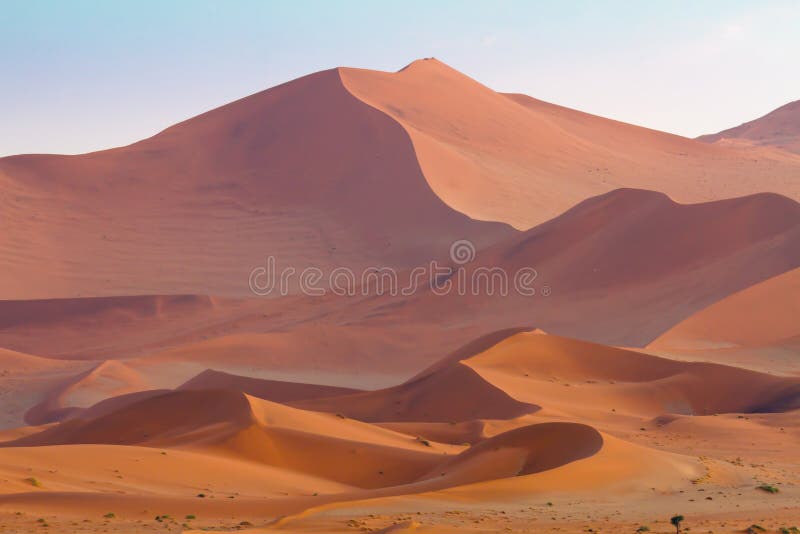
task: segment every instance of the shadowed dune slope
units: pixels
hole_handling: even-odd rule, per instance
[[[769,191],[799,199],[800,185],[797,180],[800,159],[789,153],[747,154],[562,108],[520,95],[499,94],[435,59],[417,60],[396,73],[346,68],[340,69],[344,84],[354,95],[397,120],[411,136],[422,170],[435,193],[451,206],[477,219],[503,221],[524,230],[555,216],[581,200],[621,187],[631,187],[661,191],[682,202],[698,202]]]
[[[485,380],[477,373],[468,367],[459,363],[454,363],[428,374],[414,379],[400,385],[380,390],[336,397],[301,401],[291,404],[306,409],[339,413],[362,421],[375,422],[461,422],[476,419],[509,419],[537,411],[539,406],[515,400],[505,392]]]
[[[235,375],[209,369],[176,388],[180,390],[196,390],[221,389],[239,391],[251,396],[270,401],[283,403],[285,402],[357,393],[360,390],[340,387],[262,379]]]
[[[800,269],[796,269],[769,279],[730,296],[694,314],[657,338],[649,347],[660,350],[681,349],[710,349],[740,347],[755,347],[784,341],[800,335]]]
[[[25,414],[25,422],[31,425],[40,425],[62,420],[71,417],[81,410],[107,398],[111,398],[130,393],[150,389],[145,378],[122,362],[112,360],[103,362],[84,372],[64,380],[48,394],[46,398],[28,410]]]
[[[0,267],[6,275],[0,283],[0,297],[8,299],[171,293],[249,295],[248,278],[251,269],[264,265],[266,254],[275,256],[281,267],[331,266],[414,265],[446,254],[451,241],[466,237],[482,244],[513,231],[504,224],[474,222],[438,199],[424,179],[407,133],[392,118],[360,101],[343,87],[337,68],[306,76],[242,99],[175,125],[148,139],[125,147],[76,156],[25,155],[0,158],[0,178],[11,185],[0,194],[0,208],[7,217],[0,239]]]
[[[671,277],[716,267],[718,276],[725,275],[721,263],[733,259],[744,268],[725,276],[732,286],[747,286],[757,281],[800,265],[800,203],[779,195],[766,193],[700,204],[680,204],[657,192],[628,189],[621,189],[584,201],[558,217],[485,252],[488,265],[499,265],[511,269],[527,266],[548,266],[551,279],[561,290],[604,290],[631,285],[659,283]]]
[[[742,140],[758,145],[774,146],[795,153],[800,153],[800,99],[780,107],[762,117],[714,134],[703,135],[697,138],[700,141],[711,143],[723,142],[727,140]]]
[[[662,193],[631,189],[619,189],[584,201],[554,219],[479,252],[474,261],[463,266],[466,271],[467,295],[457,296],[453,290],[446,299],[430,293],[415,296],[407,307],[432,320],[457,317],[459,321],[479,319],[486,329],[506,327],[511,320],[517,324],[532,324],[548,332],[615,345],[643,346],[690,315],[735,292],[800,266],[800,204],[788,198],[768,193],[698,204],[678,204]],[[516,273],[533,268],[537,276],[527,287],[537,292],[527,297],[514,282]],[[508,295],[504,297],[496,280],[490,289],[487,283],[487,269],[505,273]],[[455,277],[445,283],[457,284],[460,279]],[[542,292],[543,288],[551,291],[546,297]]]
[[[600,433],[592,427],[582,424],[557,422],[524,426],[489,438],[473,446],[437,467],[437,472],[432,477],[438,475],[444,478],[442,482],[449,486],[454,486],[501,478],[528,475],[556,468],[596,454],[603,447],[603,439]]]

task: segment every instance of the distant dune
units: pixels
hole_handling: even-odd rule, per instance
[[[800,153],[800,99],[780,107],[761,117],[732,128],[724,130],[715,134],[708,134],[696,138],[702,142],[724,144],[730,141],[740,141],[758,146],[771,146],[795,153]]]

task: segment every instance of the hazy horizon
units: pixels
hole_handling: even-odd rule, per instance
[[[707,1],[699,4],[606,2],[602,5],[580,1],[563,4],[506,1],[490,6],[475,2],[329,3],[311,1],[289,4],[245,0],[237,2],[107,3],[88,1],[65,4],[53,2],[6,2],[0,16],[0,67],[8,74],[0,88],[0,156],[22,153],[81,153],[128,144],[152,135],[173,124],[242,97],[318,70],[341,66],[393,71],[418,58],[433,56],[498,91],[515,92],[606,117],[690,137],[715,132],[754,119],[800,97],[800,70],[789,68],[800,50],[800,2]]]

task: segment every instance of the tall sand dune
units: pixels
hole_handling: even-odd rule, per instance
[[[0,158],[0,208],[6,216],[0,239],[0,266],[7,275],[0,283],[0,299],[167,294],[249,295],[249,273],[274,255],[278,268],[391,266],[410,267],[444,255],[455,239],[469,239],[482,247],[514,234],[505,223],[527,230],[588,198],[625,186],[660,191],[681,202],[708,201],[767,191],[798,199],[800,156],[773,150],[746,153],[583,114],[521,96],[499,94],[434,59],[417,61],[397,73],[341,68],[311,74],[202,114],[130,146],[75,156],[23,155]],[[288,288],[297,292],[297,279]]]
[[[799,199],[800,185],[797,178],[799,160],[791,154],[747,154],[570,110],[521,95],[504,95],[494,91],[437,60],[418,60],[395,73],[346,68],[340,70],[345,86],[359,98],[394,118],[410,135],[426,178],[437,195],[456,209],[477,219],[503,221],[524,230],[555,216],[583,199],[623,187],[663,191],[679,202],[699,202],[770,191]]]
[[[338,69],[313,74],[250,96],[181,123],[143,141],[125,147],[78,156],[24,155],[0,158],[0,179],[9,186],[0,197],[0,208],[7,215],[0,239],[0,266],[7,275],[0,284],[0,297],[7,299],[175,293],[229,295],[249,295],[249,273],[274,255],[280,268],[331,267],[412,266],[446,252],[450,242],[466,237],[485,244],[511,231],[506,225],[477,223],[438,200],[423,176],[407,133],[394,120],[353,96],[344,86]]]

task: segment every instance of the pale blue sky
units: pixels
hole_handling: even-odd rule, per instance
[[[126,144],[151,135],[174,123],[230,101],[310,72],[341,65],[395,71],[418,57],[434,56],[497,90],[518,92],[605,116],[689,136],[716,131],[750,120],[800,96],[800,0],[750,1],[737,0],[493,1],[342,1],[192,0],[80,1],[0,0],[0,155],[30,152],[78,153]]]

